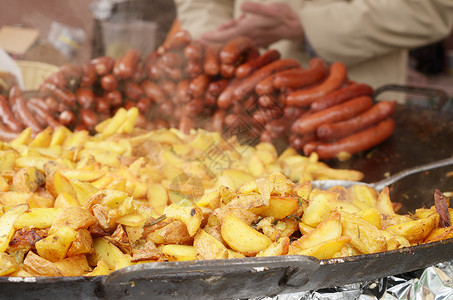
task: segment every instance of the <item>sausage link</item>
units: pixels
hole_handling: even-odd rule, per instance
[[[276,96],[274,95],[266,94],[258,96],[257,104],[264,108],[272,108],[280,106]]]
[[[303,135],[309,134],[315,132],[320,125],[327,123],[331,123],[346,120],[353,117],[358,114],[370,108],[374,104],[371,98],[367,96],[362,96],[337,105],[329,108],[325,110],[309,114],[308,116],[302,116],[294,122],[291,128],[292,132],[297,133]]]
[[[10,107],[9,101],[2,95],[0,95],[0,116],[3,123],[7,126],[8,130],[10,130],[13,132],[19,132],[23,129],[23,125],[17,120],[16,119]]]
[[[113,90],[115,91],[108,92],[104,94],[104,98],[109,102],[112,107],[117,107],[121,106],[123,102],[123,98],[122,93],[118,90]]]
[[[303,108],[291,106],[287,106],[282,110],[284,111],[283,114],[284,117],[290,120],[295,120],[299,118],[306,110],[303,109]]]
[[[43,129],[36,119],[27,106],[27,100],[22,96],[20,96],[15,98],[14,102],[14,106],[12,108],[15,115],[20,122],[26,127],[27,127],[31,128],[32,132],[37,133],[41,131]]]
[[[145,80],[141,83],[141,87],[147,97],[151,98],[154,102],[159,103],[163,102],[166,99],[164,91],[154,82],[150,80]]]
[[[110,111],[111,105],[109,101],[106,97],[100,96],[96,96],[95,99],[95,111],[101,114],[110,114]]]
[[[70,127],[74,125],[76,121],[76,115],[70,110],[65,110],[61,112],[58,118],[59,122],[68,127]]]
[[[98,123],[98,116],[94,110],[90,108],[84,108],[80,110],[80,119],[82,123],[89,131],[94,130],[95,127]]]
[[[273,85],[274,77],[273,75],[269,75],[256,84],[255,88],[255,92],[259,95],[268,95],[274,92],[275,90],[274,86]]]
[[[103,75],[100,80],[101,87],[106,91],[111,91],[115,90],[118,86],[118,81],[114,75],[112,74],[105,74],[107,75]]]
[[[175,95],[176,91],[176,86],[177,86],[175,82],[171,80],[167,79],[160,81],[160,85],[166,96],[171,97]]]
[[[238,60],[241,55],[247,52],[251,49],[255,47],[254,42],[250,38],[246,37],[238,37],[230,40],[225,45],[221,50],[219,54],[220,62],[223,64],[235,64]]]
[[[218,57],[219,53],[219,47],[211,45],[208,45],[205,50],[205,53],[203,63],[203,69],[206,74],[210,76],[216,76],[220,71],[220,62]]]
[[[272,109],[260,109],[254,112],[252,116],[255,121],[259,124],[263,126],[276,119],[282,116],[282,110],[278,109],[274,109],[270,108]]]
[[[315,134],[311,134],[302,136],[295,134],[297,135],[291,135],[288,140],[289,142],[290,147],[291,147],[298,151],[302,152],[305,148],[306,147],[310,147],[306,145],[315,145],[319,142],[317,142],[317,138]]]
[[[72,107],[72,106],[76,105],[77,101],[77,98],[75,94],[69,90],[65,89],[65,90],[58,89],[54,89],[53,92],[53,96],[54,96],[59,100],[68,106]]]
[[[334,142],[330,143],[319,142],[314,145],[306,144],[310,147],[304,147],[304,152],[307,156],[313,151],[317,153],[320,159],[332,159],[343,153],[347,153],[351,155],[367,150],[381,143],[391,136],[395,128],[395,124],[394,119],[388,118],[378,123],[361,131],[353,134]]]
[[[189,62],[188,60],[186,67],[185,66],[185,71],[189,77],[193,78],[203,73],[203,68],[200,62],[190,60]]]
[[[319,58],[314,58],[310,60],[308,69],[298,68],[298,69],[283,71],[275,74],[273,84],[274,88],[279,89],[284,88],[300,88],[317,82],[321,80],[327,73],[327,66],[323,60]]]
[[[174,67],[164,67],[164,71],[165,75],[169,77],[170,79],[175,80],[181,80],[183,76],[183,72],[180,68]]]
[[[112,70],[115,64],[115,59],[109,56],[101,56],[91,60],[89,63],[93,65],[96,72],[99,76],[103,76],[109,74]]]
[[[128,98],[134,101],[136,101],[141,98],[144,94],[143,90],[140,86],[140,85],[134,82],[128,81],[124,83],[124,95]]]
[[[165,41],[164,45],[163,45],[158,48],[158,52],[162,54],[163,53],[169,50],[182,48],[189,44],[192,40],[191,34],[186,30],[180,30],[171,35],[169,39]]]
[[[347,120],[335,123],[322,124],[317,130],[317,136],[322,140],[336,140],[368,127],[379,122],[384,119],[391,116],[394,112],[396,105],[396,101],[381,101],[376,104],[372,107],[361,114],[357,116]]]
[[[189,85],[189,92],[194,98],[200,97],[204,94],[209,84],[210,80],[208,76],[207,75],[203,73],[191,80],[190,84]]]
[[[93,107],[95,100],[95,98],[93,90],[88,88],[78,88],[76,92],[76,96],[78,104],[83,108],[89,108]]]
[[[137,68],[139,60],[140,60],[140,53],[135,49],[129,49],[123,56],[117,59],[113,68],[113,75],[120,79],[124,79],[129,78],[133,76]]]
[[[200,98],[195,98],[183,106],[182,111],[182,115],[187,116],[196,116],[200,114],[203,110],[205,107],[205,102]]]
[[[220,73],[221,77],[226,78],[230,78],[234,77],[236,68],[234,64],[228,64],[222,63],[220,66]]]
[[[0,122],[0,140],[3,141],[9,141],[13,140],[19,136],[20,132],[14,132],[4,126],[4,124]]]
[[[190,130],[195,127],[195,121],[193,118],[186,116],[182,116],[179,121],[178,128],[180,131],[186,134],[189,134]]]
[[[69,64],[65,64],[60,67],[59,70],[64,76],[68,81],[75,80],[79,80],[81,77],[84,71],[83,66],[77,64],[67,63]]]
[[[184,56],[190,61],[199,62],[201,59],[203,55],[203,48],[200,42],[196,41],[192,41],[191,43],[184,48]]]
[[[62,126],[62,124],[52,115],[46,110],[41,106],[29,101],[27,104],[31,111],[35,113],[35,116],[45,120],[46,124],[52,128],[56,128]]]
[[[371,96],[373,93],[373,88],[366,84],[353,84],[341,88],[330,93],[318,99],[311,103],[310,107],[312,111],[319,111],[335,105],[356,97],[363,96]]]
[[[181,67],[184,63],[185,62],[183,57],[179,54],[175,52],[167,52],[163,54],[162,53],[161,59],[163,63],[166,67],[175,68]]]
[[[295,67],[300,66],[299,62],[293,59],[281,59],[272,62],[264,66],[252,74],[248,77],[238,80],[231,82],[229,86],[219,95],[218,100],[218,106],[223,109],[229,108],[234,102],[238,101],[243,98],[254,89],[255,85],[260,81],[271,74],[276,72],[282,70]]]
[[[330,66],[329,70],[329,74],[327,78],[321,83],[312,88],[303,90],[297,91],[288,95],[287,100],[287,105],[292,105],[301,107],[305,107],[310,105],[314,101],[319,98],[324,96],[329,93],[339,88],[345,81],[347,77],[347,70],[345,65],[341,62],[336,62]]]
[[[290,121],[284,118],[280,118],[271,121],[267,124],[265,126],[266,131],[268,132],[272,139],[276,139],[281,138],[287,135],[288,134],[291,123]]]
[[[211,81],[208,86],[207,91],[213,95],[216,96],[220,95],[221,92],[228,86],[229,82],[229,80],[227,79],[219,79],[221,80]]]
[[[224,127],[224,121],[226,113],[224,110],[216,110],[212,117],[211,124],[211,130],[214,131],[218,132],[222,132]]]
[[[191,97],[189,92],[190,82],[189,80],[185,79],[180,81],[179,81],[176,87],[176,94],[178,101],[185,103],[189,101],[190,101]]]
[[[57,71],[45,79],[45,81],[50,83],[61,89],[66,87],[68,83],[67,79],[65,77],[61,71]]]
[[[235,76],[239,78],[244,78],[248,76],[256,70],[276,60],[280,59],[280,55],[281,56],[279,51],[274,49],[270,49],[272,50],[268,50],[264,53],[255,59],[246,62],[242,64],[237,67],[235,72]]]
[[[80,80],[80,87],[91,87],[95,84],[98,79],[98,74],[96,73],[95,66],[91,64],[89,64],[84,66],[84,71],[82,76]]]

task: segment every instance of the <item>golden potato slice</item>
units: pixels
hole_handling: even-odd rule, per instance
[[[411,221],[390,226],[384,229],[396,235],[402,236],[408,240],[411,244],[419,242],[427,238],[432,231],[437,227],[439,220],[439,214],[432,214],[428,218],[415,220]]]
[[[45,178],[44,174],[35,167],[26,167],[28,168],[23,168],[18,171],[14,176],[12,185],[14,189],[19,192],[35,192],[39,187],[45,183]]]
[[[163,227],[156,230],[148,234],[146,237],[147,241],[148,239],[157,244],[182,244],[189,245],[193,240],[193,236],[189,235],[186,224],[181,221],[176,220]]]
[[[76,236],[76,232],[73,228],[67,227],[61,227],[54,231],[54,233],[47,236],[47,237],[36,242],[35,245],[37,252],[41,257],[53,262],[59,261],[65,258],[70,247]]]
[[[174,244],[172,245],[165,245],[161,248],[163,254],[165,254],[169,261],[185,261],[196,260],[197,258],[197,250],[194,246],[184,245],[178,245]]]
[[[373,188],[366,185],[363,185],[357,184],[348,188],[348,192],[350,200],[353,204],[362,209],[370,208],[371,207],[375,208],[377,203],[378,195],[377,191]]]
[[[165,208],[168,204],[169,199],[167,190],[165,189],[163,185],[156,183],[152,183],[148,185],[147,196],[148,201],[150,206],[154,208],[156,210],[161,213],[163,213]]]
[[[50,261],[43,258],[36,254],[32,251],[29,251],[26,256],[23,263],[23,269],[31,275],[34,276],[61,276],[63,275],[59,269]]]
[[[88,182],[84,182],[79,180],[70,180],[69,182],[73,189],[76,195],[76,198],[81,205],[83,206],[85,202],[86,202],[94,195],[99,191],[94,185]]]
[[[255,255],[262,250],[268,247],[272,242],[270,238],[254,229],[246,223],[232,213],[227,213],[229,214],[224,215],[222,224],[221,228],[221,232],[223,240],[234,250],[242,253],[247,256],[251,256]]]
[[[338,213],[332,213],[330,217],[319,224],[315,229],[304,235],[300,238],[292,243],[292,245],[300,248],[301,249],[305,249],[310,248],[320,243],[340,237],[342,234],[341,215]]]
[[[67,256],[69,257],[78,255],[83,254],[90,254],[94,251],[93,244],[93,239],[90,232],[86,229],[79,229],[81,230],[77,230],[77,233],[69,249],[68,248]]]
[[[319,191],[314,195],[304,213],[301,219],[303,223],[304,223],[312,227],[318,226],[321,222],[329,217],[331,213],[330,207],[330,203],[335,201],[335,194],[329,192],[323,191]]]
[[[273,243],[267,248],[261,251],[256,255],[257,257],[274,256],[284,255],[288,254],[289,247],[290,243],[290,241],[289,237],[284,237],[277,240],[277,241]]]
[[[15,206],[22,204],[27,204],[32,196],[33,195],[32,193],[20,192],[10,191],[6,191],[8,192],[0,192],[0,204],[3,205],[5,210],[7,210]]]
[[[449,226],[451,227],[439,228],[437,228],[432,231],[425,240],[424,243],[426,243],[433,242],[450,238],[453,238],[453,226]]]
[[[77,196],[72,186],[69,181],[59,170],[60,169],[53,169],[53,170],[46,174],[46,188],[54,197],[58,197],[59,194],[63,193],[67,193],[71,195],[73,197],[77,199]]]
[[[228,258],[228,251],[226,247],[222,243],[212,236],[205,231],[201,229],[197,233],[194,239],[194,243],[193,245],[196,250],[197,258],[200,259],[223,259]]]
[[[389,194],[389,189],[390,188],[386,187],[379,193],[376,203],[376,207],[382,215],[391,215],[395,213],[393,207]]]
[[[369,223],[378,229],[381,229],[382,225],[381,215],[378,209],[376,208],[366,208],[368,209],[361,210],[357,215],[361,217],[361,218]]]
[[[60,271],[63,275],[64,276],[81,276],[92,269],[89,266],[85,255],[76,255],[78,256],[74,256],[66,258],[60,261],[54,262],[54,264]]]
[[[16,261],[14,257],[4,252],[0,252],[0,276],[5,276],[9,275],[14,272],[18,271],[20,268],[19,264]]]
[[[61,192],[57,197],[54,202],[54,208],[59,208],[76,207],[80,207],[80,204],[76,198],[69,193],[65,192]]]
[[[210,209],[213,210],[219,207],[220,207],[220,198],[221,200],[220,194],[218,190],[214,190],[216,191],[207,192],[196,202],[197,206]]]
[[[107,265],[102,259],[98,261],[95,268],[90,272],[86,273],[85,276],[97,276],[108,275],[112,272]]]
[[[200,227],[201,223],[203,219],[203,215],[201,210],[197,205],[185,207],[173,203],[164,209],[164,213],[167,217],[182,221],[187,226],[187,230],[190,236],[194,236],[197,231]]]
[[[369,223],[364,220],[346,212],[341,213],[341,225],[342,223],[343,236],[349,236],[351,239],[350,244],[362,253],[367,254],[379,252],[386,251],[387,247],[386,240],[384,236],[380,233],[378,229]]]
[[[295,213],[301,204],[298,198],[292,197],[275,196],[271,196],[269,200],[269,205],[263,208],[259,213],[263,217],[271,216],[277,219],[282,219],[287,217]]]
[[[349,236],[342,236],[329,240],[325,241],[314,246],[313,247],[302,250],[294,254],[300,255],[304,255],[316,257],[316,258],[321,260],[324,259],[330,259],[346,245],[351,239]]]
[[[0,252],[4,252],[7,248],[11,239],[15,232],[14,224],[18,217],[27,211],[29,208],[28,204],[22,204],[15,206],[8,210],[0,216]]]
[[[49,231],[50,235],[54,233],[60,228],[67,227],[73,228],[71,229],[78,230],[83,228],[85,229],[92,225],[96,222],[96,218],[87,210],[83,208],[79,207],[69,207],[62,210],[56,217]]]
[[[22,214],[15,220],[14,225],[15,229],[20,229],[24,227],[35,228],[46,228],[51,226],[55,219],[57,215],[61,213],[62,209],[56,208],[31,208],[28,212]]]
[[[117,247],[104,238],[102,237],[94,239],[94,252],[91,259],[95,261],[96,263],[101,260],[105,262],[109,269],[114,270],[132,265],[130,255],[124,253]]]

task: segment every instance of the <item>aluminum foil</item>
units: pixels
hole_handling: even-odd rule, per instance
[[[275,297],[268,297],[256,298],[252,300],[358,300],[446,300],[453,299],[453,260],[433,266],[425,269],[399,275],[382,278],[377,280],[354,284],[328,289],[315,291],[286,294],[279,295]]]

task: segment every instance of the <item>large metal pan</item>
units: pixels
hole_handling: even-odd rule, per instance
[[[9,277],[0,277],[0,299],[7,299],[158,299],[168,299],[176,297],[180,299],[240,299],[325,288],[365,281],[408,272],[453,259],[453,238],[443,241],[387,252],[337,259],[323,260],[302,256],[286,256],[205,261],[155,263],[136,265],[115,271],[108,276],[86,277],[25,278]],[[398,105],[395,115],[397,126],[395,133],[391,138],[373,150],[362,154],[347,162],[330,161],[330,166],[356,169],[364,172],[366,181],[371,182],[380,180],[388,173],[392,174],[410,167],[451,156],[453,136],[453,112],[436,109],[405,105]],[[408,193],[416,188],[420,191],[428,189],[439,188],[444,191],[453,185],[443,169],[439,174],[431,173],[433,180],[422,178],[415,184],[407,188]],[[415,202],[410,196],[398,199],[408,211],[424,205],[429,207],[433,202],[433,195],[430,191],[430,196]]]
[[[2,299],[151,299],[236,299],[240,299],[301,291],[306,291],[338,286],[380,278],[412,271],[453,259],[453,239],[386,252],[339,259],[320,260],[304,256],[286,256],[204,261],[150,263],[128,267],[116,271],[107,276],[92,277],[22,278],[4,277],[0,279],[0,294]]]

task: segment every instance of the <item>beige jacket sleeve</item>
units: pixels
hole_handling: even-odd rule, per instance
[[[215,30],[220,25],[230,20],[234,17],[234,0],[174,0],[177,10],[177,17],[181,23],[181,27],[189,31],[194,39],[198,39],[202,33]]]
[[[351,1],[306,1],[304,8],[300,10],[299,14],[308,40],[318,55],[331,62],[342,61],[350,66],[363,62],[369,59],[389,54],[394,51],[419,47],[442,39],[451,32],[453,25],[453,0],[353,0]]]

